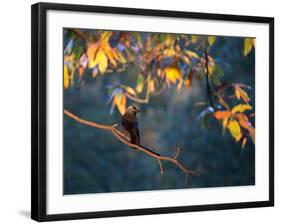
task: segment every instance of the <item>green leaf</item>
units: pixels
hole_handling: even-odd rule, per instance
[[[222,69],[216,64],[215,63],[214,73],[219,77],[223,77],[224,75],[224,73]]]
[[[210,75],[211,81],[212,81],[214,85],[218,86],[222,84],[221,83],[217,76],[218,75],[212,75],[211,77]]]

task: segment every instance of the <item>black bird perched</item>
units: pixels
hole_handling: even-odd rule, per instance
[[[140,145],[140,137],[137,118],[136,114],[141,111],[135,107],[131,105],[131,106],[128,107],[125,112],[121,119],[121,124],[124,130],[130,135],[130,139],[132,144]],[[161,155],[143,146],[142,147],[154,154],[158,156],[160,156]]]
[[[126,110],[124,114],[121,119],[121,124],[125,131],[130,135],[131,143],[134,144],[140,145],[140,138],[138,125],[138,121],[136,115],[136,114],[141,111],[139,110],[134,106],[129,106]]]

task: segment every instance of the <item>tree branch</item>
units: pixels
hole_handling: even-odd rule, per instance
[[[68,116],[70,118],[82,124],[101,129],[111,132],[113,136],[114,136],[120,141],[126,145],[134,149],[141,151],[154,158],[157,160],[160,167],[160,172],[163,173],[163,167],[161,161],[168,161],[174,164],[175,165],[187,175],[188,174],[199,176],[199,173],[195,171],[188,169],[177,160],[178,152],[177,154],[174,158],[166,156],[163,156],[143,146],[139,145],[133,144],[130,142],[130,138],[116,128],[117,124],[111,125],[104,125],[100,124],[90,121],[85,120],[79,117],[65,109],[64,110],[64,114]]]

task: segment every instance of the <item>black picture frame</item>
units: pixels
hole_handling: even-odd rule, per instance
[[[32,13],[31,22],[32,28],[31,33],[32,39],[31,49],[32,94],[31,116],[32,124],[32,138],[31,173],[32,177],[31,184],[31,218],[38,221],[48,221],[78,219],[124,216],[155,214],[200,211],[259,207],[274,206],[274,18],[266,17],[262,17],[201,13],[177,11],[170,11],[143,9],[110,7],[95,6],[66,4],[43,3],[32,4]],[[60,214],[47,215],[46,210],[46,137],[47,118],[46,109],[47,109],[46,100],[46,14],[48,10],[61,10],[65,11],[105,13],[131,15],[184,18],[223,21],[248,22],[269,24],[269,94],[269,191],[269,200],[263,201],[236,203],[215,204],[188,206],[167,207],[109,211]]]

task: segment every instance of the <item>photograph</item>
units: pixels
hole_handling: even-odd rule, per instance
[[[211,33],[207,35],[188,33],[169,33],[122,30],[105,30],[76,27],[64,27],[60,35],[63,40],[61,77],[63,85],[63,106],[61,110],[63,117],[63,194],[68,195],[144,191],[154,191],[224,187],[238,187],[255,185],[255,62],[255,52],[256,38],[252,36],[220,36]]]

